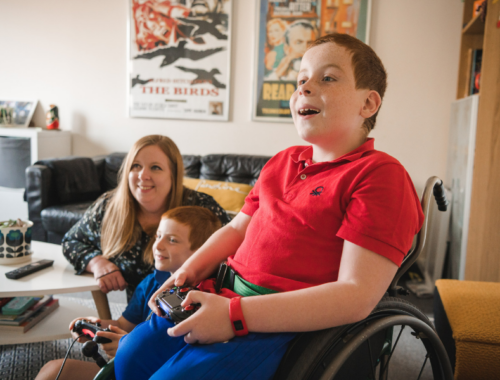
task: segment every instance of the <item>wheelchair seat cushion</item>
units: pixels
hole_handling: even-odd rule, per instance
[[[436,285],[450,325],[455,343],[456,351],[455,376],[456,380],[465,379],[490,379],[497,378],[500,371],[500,283],[494,283],[451,280],[437,280]]]

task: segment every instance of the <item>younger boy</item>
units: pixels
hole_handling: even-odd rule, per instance
[[[102,328],[109,327],[112,332],[98,332],[97,335],[111,339],[110,343],[102,344],[102,348],[110,358],[115,356],[121,338],[147,319],[151,311],[148,304],[150,298],[159,288],[215,231],[221,227],[219,219],[208,209],[197,206],[183,206],[165,212],[158,227],[156,238],[153,248],[155,271],[149,275],[139,284],[121,317],[117,320],[104,320],[94,317],[77,318],[70,323],[70,332],[78,319],[85,319],[94,323],[99,322]],[[93,362],[86,362],[68,359],[64,367],[60,379],[91,379],[99,372],[99,367]],[[62,364],[62,359],[49,362],[41,370],[36,379],[54,379],[59,371]],[[77,333],[71,332],[74,338],[78,337]],[[86,341],[86,338],[80,338],[80,342]]]
[[[299,136],[311,145],[288,148],[274,156],[263,169],[241,212],[227,225],[212,236],[158,291],[175,285],[201,283],[204,290],[210,288],[211,281],[205,280],[226,258],[231,269],[226,286],[237,296],[230,299],[219,295],[196,291],[190,292],[183,304],[201,303],[201,309],[176,327],[154,314],[150,321],[142,324],[121,341],[114,361],[117,380],[144,378],[168,380],[173,379],[271,379],[294,334],[285,332],[313,331],[356,322],[366,317],[383,296],[423,222],[423,215],[418,197],[407,173],[396,159],[374,149],[374,141],[366,137],[373,127],[386,87],[386,74],[380,59],[370,47],[349,35],[333,34],[314,41],[303,56],[298,77],[298,88],[291,97],[290,108]],[[148,305],[158,314],[153,295]]]

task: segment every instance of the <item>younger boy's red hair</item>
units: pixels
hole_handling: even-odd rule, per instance
[[[199,206],[183,206],[168,210],[168,211],[163,214],[161,219],[172,219],[179,223],[186,225],[190,227],[189,242],[191,243],[190,250],[194,251],[201,247],[212,234],[221,227],[221,223],[214,213],[207,209]]]
[[[387,74],[381,60],[370,46],[367,45],[358,39],[347,34],[333,33],[319,38],[313,41],[308,44],[308,50],[321,44],[328,43],[333,43],[343,47],[352,54],[352,65],[355,79],[356,89],[367,89],[377,91],[383,100],[387,85]],[[366,130],[367,134],[374,128],[378,111],[374,115],[364,121],[363,126]]]

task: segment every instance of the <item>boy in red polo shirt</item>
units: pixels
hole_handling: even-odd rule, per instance
[[[175,326],[156,316],[148,323],[139,326],[121,342],[115,361],[115,370],[118,380],[139,376],[157,379],[190,378],[216,378],[220,379],[271,378],[281,359],[294,332],[317,330],[359,321],[368,315],[384,294],[423,222],[423,214],[411,180],[400,163],[387,154],[374,150],[374,140],[366,137],[374,125],[386,86],[386,73],[380,60],[370,47],[349,35],[333,34],[321,38],[312,43],[303,57],[298,78],[298,86],[289,103],[298,135],[311,145],[288,148],[273,157],[263,169],[242,210],[232,222],[214,234],[162,287],[160,291],[175,285],[202,283],[199,288],[209,292],[191,292],[183,304],[201,303],[201,308],[191,317]],[[206,280],[225,259],[231,268],[221,294],[213,294],[213,280]],[[149,363],[135,372],[140,351]],[[153,296],[148,305],[159,315]]]

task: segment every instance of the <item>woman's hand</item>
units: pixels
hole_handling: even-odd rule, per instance
[[[91,260],[87,266],[87,270],[93,274],[102,292],[105,293],[116,290],[124,290],[128,285],[124,279],[122,274],[119,268],[114,264],[108,260],[99,255],[95,257]]]
[[[209,344],[228,341],[235,336],[231,326],[229,314],[229,299],[213,294],[196,291],[191,291],[182,303],[182,307],[195,303],[201,303],[200,309],[186,320],[172,328],[168,329],[168,334],[173,337],[178,337],[184,335],[185,343],[192,344],[198,343],[203,344]]]
[[[156,304],[155,300],[158,294],[170,289],[174,286],[180,286],[184,285],[193,286],[197,284],[197,280],[194,272],[183,266],[176,271],[152,296],[147,304],[150,308],[156,315],[161,316],[160,312]]]
[[[81,317],[77,318],[70,322],[69,329],[73,338],[74,339],[78,338],[79,334],[73,331],[74,326],[77,321],[80,320],[84,319],[92,323],[99,323],[102,321],[99,318],[90,316],[91,317]],[[87,336],[83,336],[78,339],[78,342],[82,343],[86,341],[90,340]]]
[[[95,334],[98,336],[107,338],[111,340],[111,342],[101,344],[101,347],[110,358],[114,357],[118,348],[119,341],[124,335],[128,334],[128,332],[118,327],[113,325],[108,326],[112,332],[99,331]]]

